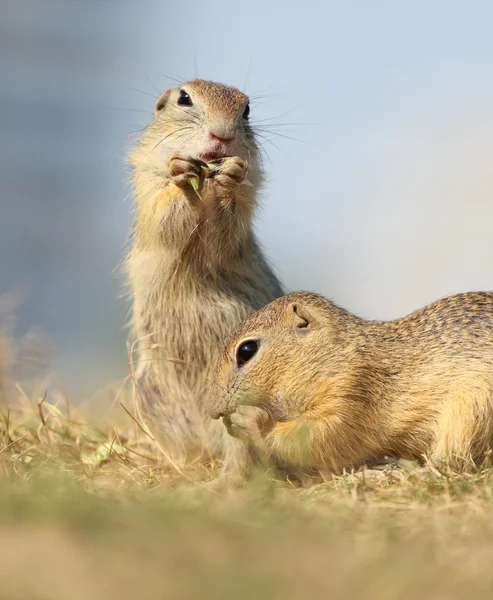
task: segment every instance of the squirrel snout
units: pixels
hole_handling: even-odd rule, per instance
[[[224,408],[221,410],[215,410],[210,413],[209,413],[211,418],[216,420],[222,418],[226,416],[228,416],[233,413],[235,409],[231,408],[227,407],[229,408]]]
[[[212,140],[221,142],[222,143],[226,143],[231,141],[235,138],[235,134],[232,135],[225,132],[217,132],[217,133],[210,131],[209,136]]]

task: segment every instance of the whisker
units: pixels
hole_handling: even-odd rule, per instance
[[[291,113],[300,107],[298,106],[296,106],[289,110],[276,116],[257,120],[257,122],[260,122],[271,121],[275,119],[279,118]]]
[[[133,136],[140,134],[141,134],[148,129],[148,125],[146,125],[140,129],[138,129],[134,131],[130,132],[130,135]]]
[[[192,121],[196,123],[200,123],[200,119],[199,118],[188,111],[186,107],[176,104],[173,107],[187,114],[187,119],[188,121]]]
[[[186,124],[197,123],[201,122],[199,120],[189,119],[165,118],[161,118],[160,120],[160,124],[166,123],[167,125],[168,123],[175,124]]]
[[[100,108],[107,110],[136,112],[143,113],[153,116],[151,115],[154,114],[149,111],[142,109],[119,107],[101,105]]]
[[[269,143],[273,146],[278,150],[282,152],[282,150],[271,140],[261,134],[256,134],[265,141]]]
[[[256,138],[255,140],[255,144],[259,152],[259,157],[262,171],[266,170],[265,169],[264,157],[266,157],[272,165],[272,161],[266,150],[264,145],[260,139]],[[246,142],[242,142],[243,147],[249,152],[249,148]]]
[[[274,135],[275,136],[280,137],[294,141],[295,141],[306,144],[313,145],[317,145],[313,142],[296,138],[276,132],[272,131],[271,131],[270,131],[264,133],[267,133],[270,135]],[[258,134],[258,130],[256,130],[256,134]]]
[[[194,128],[191,127],[187,127],[176,130],[174,130],[162,138],[152,149],[150,153],[154,152],[155,149],[159,146],[171,136],[182,132],[186,130],[190,130]]]
[[[196,48],[195,43],[194,46],[194,78],[197,79],[198,79],[198,64]]]
[[[249,81],[252,63],[252,55],[250,55],[249,63],[247,71],[246,77],[243,88],[245,91],[246,93],[247,86]]]
[[[185,83],[185,80],[181,79],[178,78],[165,73],[161,73],[162,76],[168,79],[177,83],[181,86]]]
[[[269,95],[264,94],[264,92],[268,92],[273,88],[264,88],[260,90],[257,93],[249,94],[249,98],[252,100],[262,99],[267,98],[275,98],[279,96],[271,94]]]
[[[322,123],[310,122],[288,122],[284,123],[272,123],[262,124],[260,128],[261,129],[280,127],[299,126],[320,126]],[[260,121],[250,121],[250,125],[255,128]]]
[[[130,90],[146,95],[151,97],[157,100],[158,96],[155,96],[152,94],[143,90],[137,89],[139,88],[129,87]]]
[[[157,88],[157,87],[147,75],[145,76],[147,80],[150,84],[156,91],[158,94],[158,98],[161,95],[162,91]]]

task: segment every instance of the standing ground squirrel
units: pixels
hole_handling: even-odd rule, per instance
[[[237,89],[206,81],[195,80],[163,93],[156,102],[154,119],[142,135],[130,157],[137,207],[132,246],[126,262],[126,269],[133,305],[133,337],[140,340],[139,363],[136,374],[145,412],[164,436],[168,450],[178,458],[189,456],[199,448],[214,451],[225,442],[232,447],[228,460],[238,451],[245,458],[244,445],[223,434],[223,426],[209,419],[204,406],[212,371],[211,367],[227,335],[251,313],[283,293],[280,284],[262,254],[251,228],[262,174],[254,132],[249,122],[249,98]],[[177,359],[185,364],[172,363],[167,359]]]
[[[231,435],[251,442],[259,451],[277,462],[300,467],[313,467],[335,471],[384,455],[422,460],[425,455],[434,465],[446,463],[459,470],[480,465],[493,447],[493,292],[478,292],[455,295],[438,301],[401,319],[387,322],[365,321],[316,294],[300,292],[277,299],[250,317],[229,338],[217,366],[211,399],[211,413],[214,418],[222,417]]]

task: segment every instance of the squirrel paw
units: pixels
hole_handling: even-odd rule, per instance
[[[180,187],[189,186],[191,181],[195,179],[198,183],[198,187],[202,187],[207,169],[207,164],[199,159],[194,158],[190,156],[179,153],[173,153],[169,159],[168,168],[171,180],[174,184]]]
[[[228,432],[232,437],[253,443],[261,441],[266,432],[272,427],[273,422],[269,414],[264,410],[256,406],[246,405],[239,405],[234,413],[222,419]]]
[[[241,184],[246,180],[249,170],[249,166],[247,162],[238,157],[227,157],[213,162],[214,168],[207,173],[207,178],[211,178],[220,185],[224,187],[233,187]]]

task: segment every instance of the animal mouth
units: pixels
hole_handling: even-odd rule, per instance
[[[217,161],[228,156],[225,152],[206,152],[198,155],[199,159],[206,163]]]
[[[222,411],[216,412],[210,415],[212,419],[217,420],[221,418],[227,417],[234,411],[223,410],[225,411]]]

